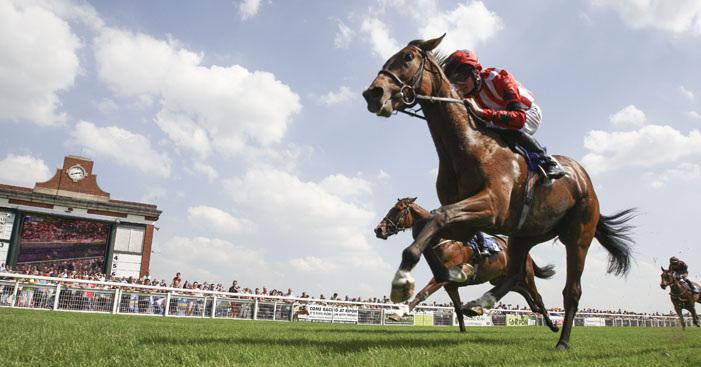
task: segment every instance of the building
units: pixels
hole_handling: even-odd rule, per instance
[[[49,181],[37,183],[31,188],[0,184],[0,263],[5,263],[14,269],[39,268],[66,268],[77,271],[101,271],[111,275],[140,277],[148,273],[155,223],[161,214],[156,205],[116,200],[98,186],[96,177],[93,173],[93,161],[79,156],[66,156],[63,165]]]

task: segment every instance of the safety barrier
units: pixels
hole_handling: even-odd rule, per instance
[[[0,273],[0,307],[31,309],[170,317],[211,318],[249,320],[292,321],[346,323],[373,325],[404,325],[445,326],[458,325],[452,307],[418,306],[414,312],[400,317],[395,317],[401,306],[394,304],[386,304],[246,294],[158,287],[133,284],[47,277],[8,273]],[[680,325],[677,316],[654,316],[626,314],[578,313],[575,319],[575,326],[644,327],[674,327]],[[481,317],[465,319],[467,326],[516,326],[543,325],[542,316],[523,310],[503,310],[497,309]],[[551,312],[551,319],[557,324],[562,324],[562,312]],[[691,320],[686,317],[685,322],[690,325]]]

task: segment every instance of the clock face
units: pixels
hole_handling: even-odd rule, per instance
[[[71,167],[66,172],[70,179],[74,181],[75,182],[79,181],[85,178],[86,177],[86,173],[85,169],[81,166],[80,165],[76,165]]]

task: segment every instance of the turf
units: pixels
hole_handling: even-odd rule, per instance
[[[491,327],[469,328],[465,335],[450,327],[392,327],[252,321],[217,320],[108,315],[9,309],[0,309],[0,333],[2,337],[1,366],[166,366],[179,365],[202,366],[519,366],[701,366],[701,329],[689,328],[684,332],[674,328],[574,328],[571,348],[563,353],[553,349],[558,336],[543,327]]]

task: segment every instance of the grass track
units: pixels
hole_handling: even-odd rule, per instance
[[[0,309],[0,333],[2,337],[1,366],[224,366],[528,366],[701,366],[701,330],[689,327],[686,332],[670,328],[574,328],[573,333],[573,346],[568,352],[554,351],[557,335],[542,327],[492,327],[468,328],[468,333],[460,334],[453,327],[386,327],[253,321],[216,320],[104,315],[9,309]]]

